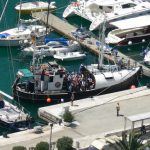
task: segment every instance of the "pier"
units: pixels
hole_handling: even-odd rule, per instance
[[[47,12],[34,12],[36,13],[32,13],[32,17],[38,19],[39,19],[46,24],[48,24],[50,28],[54,29],[55,31],[72,40],[74,40],[78,41],[81,45],[81,46],[85,47],[97,55],[102,51],[99,51],[97,46],[96,43],[98,40],[92,36],[91,37],[84,40],[77,39],[73,36],[71,32],[77,31],[75,30],[78,29],[74,26],[70,24],[66,21],[50,13],[47,20]],[[142,64],[136,61],[128,56],[127,56],[120,52],[118,52],[118,57],[123,58],[127,61],[130,60],[130,64],[133,65],[142,66],[143,70],[143,74],[150,77],[150,69]],[[116,61],[115,60],[114,56],[112,55],[104,54],[104,57],[112,62]],[[48,23],[47,21],[48,19]]]

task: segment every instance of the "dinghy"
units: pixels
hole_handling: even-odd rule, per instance
[[[66,52],[68,53],[64,52],[66,53],[56,53],[53,57],[58,60],[65,61],[70,61],[84,59],[86,57],[85,53],[81,52]]]

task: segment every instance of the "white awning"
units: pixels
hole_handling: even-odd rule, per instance
[[[142,27],[150,25],[150,15],[143,15],[145,16],[141,16],[127,19],[116,21],[110,23],[110,24],[119,28],[119,29],[123,29],[136,28]]]
[[[138,115],[127,116],[126,118],[132,122],[140,121],[148,119],[150,119],[150,112],[146,112],[148,113],[136,114]]]

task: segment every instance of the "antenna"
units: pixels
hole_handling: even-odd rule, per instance
[[[105,13],[103,13],[104,19],[102,26],[101,40],[101,53],[99,52],[99,68],[102,68],[104,56],[103,57],[104,53],[105,40],[105,36],[106,24],[106,17]],[[99,47],[99,51],[100,51],[100,45]],[[100,35],[100,31],[99,29],[99,33]],[[100,39],[99,38],[99,40],[100,40]]]

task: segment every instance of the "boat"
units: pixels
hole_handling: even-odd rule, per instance
[[[13,130],[14,131],[20,131],[25,130],[29,128],[30,128],[30,124],[32,121],[31,117],[29,113],[25,112],[25,109],[23,107],[19,108],[18,105],[15,105],[9,102],[13,100],[13,97],[12,97],[4,92],[2,91],[0,91],[0,123],[1,125]],[[7,99],[9,100],[6,100]]]
[[[74,2],[70,2],[72,3],[68,5],[64,11],[62,16],[64,17],[62,18],[72,17],[70,16],[77,15],[91,22],[94,20],[97,15],[99,15],[100,11],[99,13],[99,6],[102,0],[101,1],[99,0],[87,0],[89,1],[83,0],[78,0]]]
[[[138,86],[138,77],[141,71],[141,67],[126,65],[120,62],[121,63],[110,65],[104,65],[103,62],[103,51],[102,51],[100,57],[98,64],[85,65],[81,64],[78,72],[71,72],[67,71],[64,67],[55,62],[48,62],[46,63],[39,61],[40,57],[35,59],[33,54],[33,58],[32,65],[28,68],[20,69],[16,74],[16,78],[12,87],[13,96],[16,100],[30,102],[38,103],[42,102],[49,103],[58,103],[62,101],[66,102],[73,98],[74,96],[74,100],[78,100],[83,98],[87,98],[93,96],[128,89],[133,85]],[[105,24],[101,33],[105,33]],[[102,39],[102,44],[105,38],[103,34]],[[102,45],[102,50],[103,50],[103,43]]]
[[[150,15],[145,15],[143,16],[136,17],[134,18],[128,19],[117,21],[110,23],[112,25],[118,28],[116,29],[114,29],[108,33],[106,40],[108,44],[120,46],[123,46],[137,44],[147,42],[149,42],[150,34]]]
[[[72,60],[70,61],[76,60],[80,60],[85,58],[86,56],[86,54],[82,52],[66,52],[68,53],[64,52],[66,53],[57,53],[53,56],[54,58],[55,59],[63,61],[69,61]]]
[[[150,11],[150,3],[145,1],[146,2],[142,1],[140,3],[136,1],[129,0],[123,1],[125,0],[105,0],[107,1],[103,1],[99,7],[100,9],[98,10],[104,12],[107,18],[107,22],[109,22],[109,23],[113,21],[125,19],[135,17],[141,15],[145,15],[149,13]],[[103,13],[100,13],[91,24],[89,29],[91,30],[91,31],[96,29],[101,25],[104,20]]]
[[[45,57],[48,56],[52,56],[57,53],[60,52],[72,52],[77,50],[80,49],[80,45],[77,41],[67,40],[66,41],[64,40],[61,41],[57,40],[51,40],[45,44],[41,45],[38,45],[33,47],[32,45],[29,47],[24,48],[22,51],[25,56],[32,56],[34,52],[34,55],[44,55]]]
[[[56,5],[55,5],[56,3],[55,2],[51,2],[50,4],[47,2],[39,1],[35,1],[33,2],[27,2],[21,3],[16,6],[15,5],[15,10],[20,13],[23,14],[31,14],[33,12],[47,11],[48,10],[48,6],[50,11],[56,9]]]
[[[75,15],[77,15],[91,22],[91,24],[89,28],[91,31],[96,29],[102,24],[104,20],[103,13],[105,12],[108,22],[109,22],[122,19],[129,18],[149,13],[150,3],[148,2],[133,0],[125,0],[127,1],[121,0],[87,0],[89,1],[84,0],[80,0],[80,1],[73,2],[67,6],[63,13],[63,17],[66,18]]]
[[[26,43],[30,41],[31,41],[31,37],[33,33],[34,34],[38,37],[36,38],[39,39],[45,37],[46,33],[46,27],[41,25],[34,25],[20,24],[19,27],[17,27],[5,30],[5,31],[0,32],[0,46],[20,46],[26,42]]]

